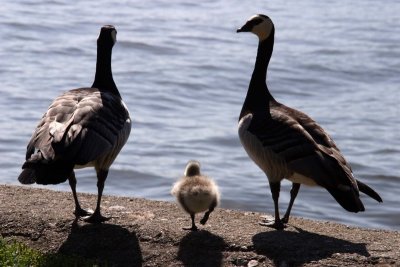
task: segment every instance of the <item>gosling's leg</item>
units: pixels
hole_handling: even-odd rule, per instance
[[[196,231],[198,230],[197,226],[195,224],[195,213],[192,212],[187,206],[184,199],[183,195],[179,195],[178,198],[179,198],[179,202],[184,210],[188,213],[190,214],[191,218],[192,226],[189,228],[185,227],[181,229],[186,230]]]
[[[197,226],[195,224],[195,215],[194,213],[190,213],[192,225],[191,228],[183,228],[183,230],[187,230],[196,231],[198,230]]]
[[[215,200],[210,206],[209,209],[204,215],[200,222],[203,225],[207,222],[211,213],[212,212],[213,212],[217,204]]]
[[[75,209],[74,213],[76,217],[80,217],[89,216],[91,213],[81,208],[80,204],[77,197],[76,188],[77,181],[75,175],[74,171],[72,171],[68,179],[69,183],[70,186],[72,191],[75,204]]]
[[[98,182],[97,183],[98,191],[98,195],[96,208],[94,212],[89,218],[85,219],[86,222],[93,223],[100,223],[106,221],[110,219],[110,217],[105,217],[101,215],[100,207],[102,194],[103,192],[105,181],[107,177],[108,173],[108,170],[98,170],[97,173]]]
[[[286,212],[284,216],[281,221],[285,224],[287,224],[289,220],[290,213],[294,202],[296,198],[300,188],[300,184],[298,183],[293,183],[292,186],[290,193],[291,198]]]

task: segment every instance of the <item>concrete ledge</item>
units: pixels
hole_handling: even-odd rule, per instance
[[[109,266],[327,266],[400,266],[400,232],[357,228],[329,222],[313,221],[295,217],[291,218],[290,225],[285,231],[276,231],[259,225],[261,213],[217,209],[212,213],[206,226],[198,225],[201,230],[197,232],[184,231],[181,227],[190,226],[190,218],[174,203],[122,197],[104,196],[102,203],[103,214],[114,217],[105,224],[97,225],[88,224],[80,220],[74,220],[72,193],[60,192],[29,187],[0,185],[0,232],[3,238],[19,240],[43,252],[53,254],[72,254],[107,262]],[[95,208],[96,195],[86,194],[78,194],[83,208]]]

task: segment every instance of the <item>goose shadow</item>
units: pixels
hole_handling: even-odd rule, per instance
[[[138,239],[134,231],[130,232],[130,231],[120,226],[111,224],[87,224],[80,226],[75,221],[72,225],[71,231],[67,239],[60,247],[58,251],[59,254],[78,256],[98,261],[101,265],[105,264],[107,266],[142,266],[142,255]]]
[[[283,264],[286,266],[300,266],[313,261],[318,261],[330,257],[336,253],[355,253],[367,257],[371,255],[367,252],[366,243],[356,243],[332,237],[309,232],[296,227],[297,232],[281,231],[277,231],[265,232],[254,235],[252,239],[255,251],[259,254],[265,255],[267,258],[271,259],[276,266],[280,266]]]
[[[226,245],[225,241],[222,238],[204,230],[198,231],[192,231],[182,238],[179,245],[178,258],[186,266],[209,266],[207,267],[221,266],[223,257],[222,253]]]

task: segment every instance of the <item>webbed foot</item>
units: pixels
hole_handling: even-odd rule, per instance
[[[186,227],[182,228],[183,230],[198,231],[198,227],[194,225],[195,226],[190,227]]]
[[[282,223],[287,224],[289,220],[289,217],[285,216],[281,219],[281,221]]]
[[[76,210],[73,212],[76,217],[83,217],[90,216],[93,212],[88,211],[83,209],[79,207],[74,209]]]
[[[88,217],[83,220],[86,222],[96,224],[101,223],[107,221],[111,219],[111,217],[108,217],[102,216],[100,212],[95,212]]]
[[[264,220],[259,223],[259,224],[263,226],[265,226],[276,229],[277,230],[282,230],[288,226],[281,220]]]

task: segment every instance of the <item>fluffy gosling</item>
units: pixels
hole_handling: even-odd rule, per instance
[[[204,217],[199,222],[204,225],[207,221],[211,213],[219,203],[220,194],[217,186],[215,182],[207,176],[201,175],[200,170],[200,163],[197,161],[189,161],[186,166],[183,177],[175,183],[170,193],[175,196],[178,202],[185,211],[190,214],[192,223],[191,228],[182,228],[185,230],[190,230],[194,231],[199,230],[195,224],[195,214],[205,211]]]

